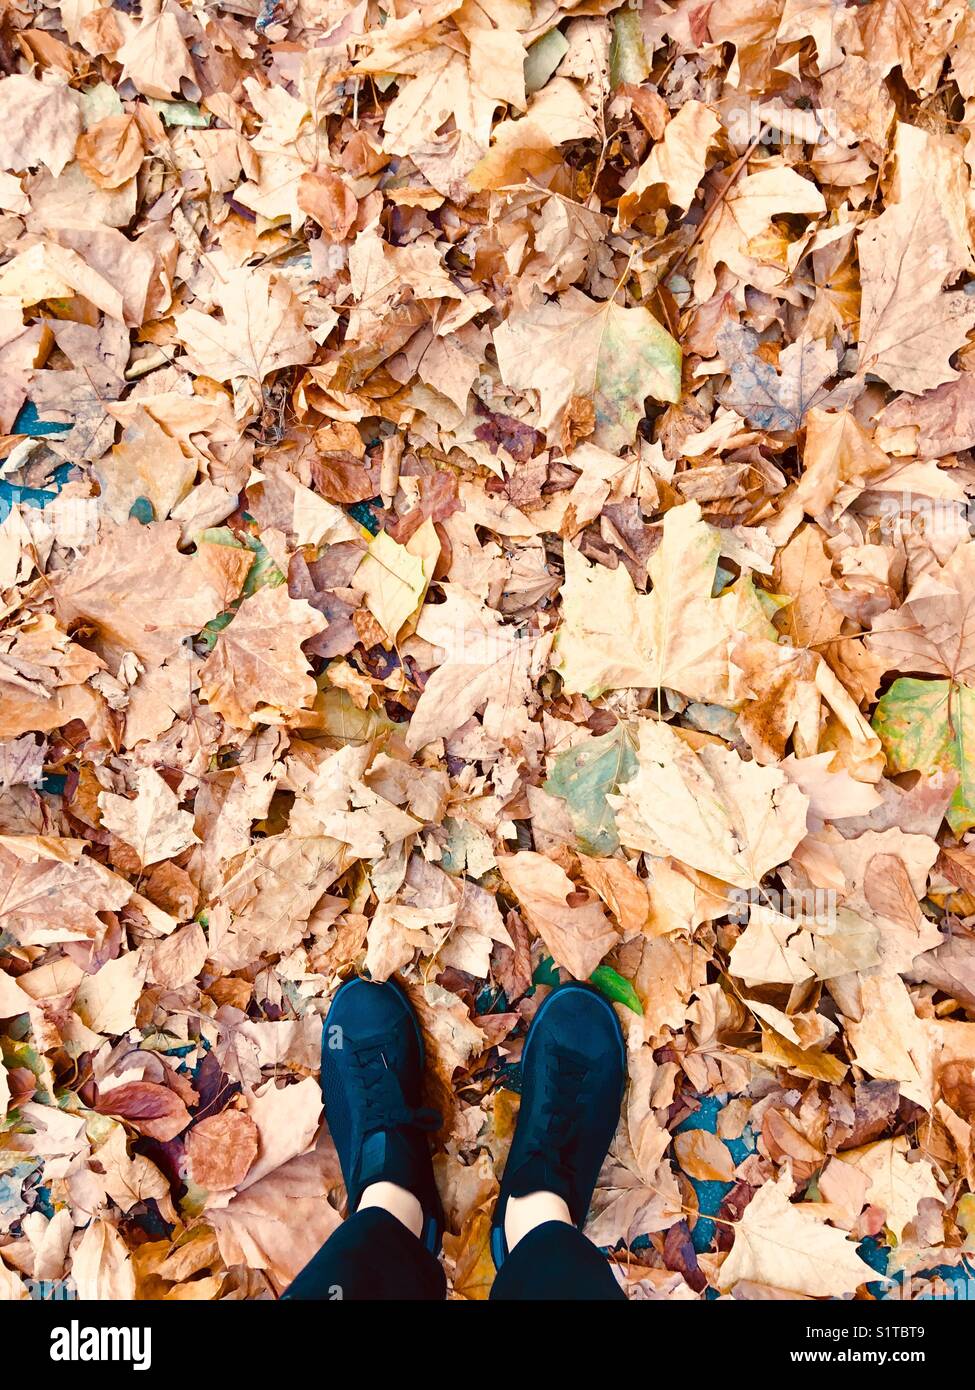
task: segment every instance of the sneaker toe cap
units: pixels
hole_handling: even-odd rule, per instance
[[[544,1029],[549,1041],[559,1047],[582,1053],[622,1076],[625,1066],[625,1046],[621,1028],[612,1004],[591,987],[578,982],[560,986],[545,1003]]]
[[[334,1039],[334,1030],[341,1029],[352,1038],[385,1037],[406,1043],[417,1039],[417,1026],[409,1003],[399,987],[390,982],[378,983],[358,978],[342,986],[335,997],[326,1019],[324,1045],[330,1045],[330,1034]]]

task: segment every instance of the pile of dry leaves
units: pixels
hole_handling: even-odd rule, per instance
[[[638,1296],[864,1296],[878,1269],[917,1280],[975,1249],[975,689],[975,550],[967,515],[975,484],[975,12],[965,0],[580,0],[60,0],[5,0],[0,19],[0,474],[15,503],[0,526],[0,979],[2,1140],[0,1291],[15,1299],[67,1278],[82,1296],[241,1300],[277,1294],[341,1219],[344,1196],[316,1081],[322,1016],[339,981],[357,970],[407,984],[428,1035],[453,1294],[483,1298],[492,1277],[486,1229],[517,1108],[517,1063],[527,1022],[557,974],[595,980],[616,1002],[628,1036],[630,1089],[588,1229]],[[700,1240],[701,1180],[725,1184],[710,1236]],[[716,1133],[692,1125],[704,1097],[721,1102]]]

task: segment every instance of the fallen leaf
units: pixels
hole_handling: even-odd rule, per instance
[[[144,156],[144,150],[138,126],[133,116],[110,116],[91,125],[79,139],[75,155],[83,171],[98,187],[108,189],[118,188],[137,173]]]
[[[291,1159],[234,1197],[226,1207],[208,1212],[208,1218],[214,1229],[223,1261],[229,1266],[240,1264],[252,1269],[267,1271],[277,1292],[283,1292],[331,1235],[342,1219],[326,1198],[338,1184],[338,1176],[320,1153],[310,1153]]]
[[[354,586],[362,591],[367,606],[387,635],[390,643],[394,643],[398,632],[419,607],[432,573],[426,573],[423,561],[394,540],[385,532],[379,532],[370,543],[367,552],[353,577]]]
[[[646,397],[669,402],[679,400],[681,356],[678,345],[643,306],[627,310],[610,300],[600,305],[573,288],[559,301],[510,317],[495,331],[494,339],[503,380],[510,386],[539,391],[541,426],[556,438],[563,413],[574,396],[592,400],[595,413],[594,443],[611,451],[633,441]]]
[[[252,559],[249,553],[222,547],[202,547],[190,556],[179,551],[180,526],[172,521],[143,526],[133,519],[120,527],[105,527],[99,540],[88,548],[81,563],[53,578],[55,605],[62,622],[68,626],[83,621],[94,628],[96,644],[116,663],[131,650],[149,664],[157,664],[176,654],[185,638],[192,636],[236,598]]]
[[[905,985],[899,977],[886,979],[868,975],[860,981],[861,1019],[848,1022],[847,1031],[857,1064],[869,1075],[879,1079],[897,1081],[901,1093],[925,1108],[931,1108],[933,1095],[933,1040],[928,1026],[917,1016]]]
[[[591,566],[569,545],[565,551],[566,581],[562,589],[565,622],[556,639],[556,664],[568,692],[581,691],[591,698],[610,688],[643,687],[659,691],[664,685],[692,698],[729,704],[736,703],[741,691],[740,676],[731,660],[731,646],[745,631],[767,633],[769,624],[746,578],[715,599],[712,595],[720,552],[720,536],[702,520],[699,505],[690,503],[670,510],[665,518],[663,539],[649,565],[653,588],[649,595],[637,595],[627,569]]]
[[[190,1119],[186,1106],[176,1093],[168,1087],[149,1081],[124,1082],[100,1094],[96,1108],[100,1113],[107,1114],[126,1120],[138,1131],[164,1143],[173,1139],[185,1129]]]
[[[621,785],[619,795],[607,798],[615,810],[618,830],[623,845],[652,854],[668,855],[723,882],[744,887],[756,886],[770,869],[787,860],[805,833],[807,798],[778,771],[748,763],[724,747],[705,745],[695,754],[668,725],[652,719],[641,724],[636,775]]]
[[[92,1300],[129,1301],[135,1298],[135,1279],[131,1256],[116,1226],[103,1218],[96,1218],[88,1225],[73,1251],[71,1259],[71,1273],[79,1299]]]
[[[618,935],[599,903],[589,900],[575,906],[567,901],[576,891],[572,882],[561,868],[543,855],[526,851],[499,859],[499,869],[518,900],[529,925],[542,938],[557,964],[564,965],[576,979],[587,980],[609,950],[618,940]]]
[[[733,1247],[718,1272],[719,1289],[728,1292],[743,1280],[807,1297],[839,1297],[852,1293],[865,1283],[876,1280],[876,1271],[858,1256],[855,1245],[844,1234],[817,1218],[810,1206],[795,1207],[789,1200],[794,1185],[788,1176],[765,1184],[754,1194],[736,1227]]]
[[[682,105],[667,126],[661,141],[655,145],[619,201],[615,229],[625,227],[648,208],[668,202],[686,212],[693,201],[698,186],[704,174],[708,152],[721,127],[721,123],[713,111],[701,102],[691,100]],[[667,197],[654,193],[662,188]]]
[[[316,345],[304,326],[300,305],[284,279],[246,269],[232,272],[221,289],[219,306],[221,318],[190,307],[175,318],[180,341],[187,350],[189,370],[224,382],[243,378],[259,386],[269,375],[283,368],[310,362]]]
[[[838,1155],[839,1161],[852,1167],[866,1179],[866,1198],[870,1204],[883,1210],[886,1224],[899,1242],[903,1239],[904,1228],[917,1217],[919,1202],[929,1199],[941,1201],[943,1196],[928,1161],[907,1162],[909,1146],[905,1137],[898,1137]]]
[[[0,79],[0,166],[6,170],[23,171],[44,164],[56,178],[74,156],[76,143],[81,132],[82,120],[80,107],[69,87],[58,80],[40,81],[33,77],[16,73]]]
[[[629,780],[636,770],[633,730],[621,721],[612,731],[597,738],[588,739],[561,753],[551,760],[545,790],[566,802],[580,849],[589,854],[611,854],[620,846],[613,811],[607,799],[610,793],[617,792],[621,783]]]
[[[214,649],[200,670],[203,697],[235,727],[247,729],[257,723],[290,717],[312,703],[317,690],[300,644],[324,630],[328,622],[304,600],[292,600],[284,586],[263,587],[240,607],[230,624],[218,636]]]
[[[889,772],[896,773],[914,770],[946,776],[957,774],[957,783],[951,796],[947,818],[957,836],[975,825],[975,749],[970,731],[975,714],[975,689],[946,680],[918,680],[903,678],[895,681],[878,704],[874,718],[874,727],[880,738]]]
[[[956,378],[947,358],[961,347],[975,322],[975,307],[964,290],[947,288],[949,282],[975,264],[967,234],[959,156],[946,140],[903,122],[897,124],[894,146],[895,176],[885,211],[861,229],[858,239],[863,295],[860,322],[861,369],[872,372],[894,388],[919,394]]]
[[[312,1146],[319,1124],[322,1108],[321,1090],[316,1079],[307,1077],[293,1085],[278,1087],[273,1077],[253,1092],[245,1114],[256,1128],[258,1141],[257,1155],[248,1170],[245,1185],[250,1187],[289,1161],[306,1153]]]
[[[229,1109],[207,1117],[193,1125],[187,1137],[186,1150],[188,1168],[193,1182],[211,1192],[235,1189],[241,1186],[257,1156],[259,1147],[259,1129],[246,1113]]]
[[[136,775],[136,794],[134,799],[105,792],[99,794],[98,802],[102,815],[102,823],[135,851],[141,866],[145,868],[180,853],[198,839],[194,831],[192,813],[179,809],[179,799],[155,769],[142,767]]]
[[[753,424],[763,429],[795,432],[800,428],[811,406],[825,397],[824,384],[837,370],[836,354],[817,339],[800,340],[788,346],[779,359],[779,370],[757,353],[759,338],[754,331],[729,322],[718,334],[717,345],[730,372],[731,384],[723,398],[723,403],[736,409]]]

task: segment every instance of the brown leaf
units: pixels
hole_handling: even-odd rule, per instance
[[[242,1184],[257,1155],[259,1146],[259,1132],[255,1122],[247,1115],[237,1110],[226,1110],[218,1114],[207,1117],[194,1124],[187,1137],[186,1154],[190,1175],[194,1183],[212,1192],[238,1188]]]
[[[171,1140],[185,1129],[190,1120],[189,1113],[179,1096],[168,1087],[149,1081],[126,1082],[101,1093],[95,1108],[101,1113],[124,1119],[140,1132],[163,1142]]]
[[[734,1175],[734,1164],[727,1146],[716,1136],[705,1130],[698,1129],[686,1131],[675,1136],[674,1148],[678,1161],[683,1169],[689,1176],[702,1181],[732,1182]]]
[[[158,664],[177,653],[183,640],[198,633],[207,622],[227,608],[238,594],[252,559],[249,552],[226,546],[204,546],[191,556],[179,551],[180,527],[171,521],[142,526],[133,519],[122,526],[103,528],[103,535],[74,567],[52,577],[55,605],[61,621],[68,626],[84,623],[94,629],[93,643],[116,663],[130,650],[150,664]],[[220,566],[214,566],[205,552],[215,552]]]
[[[87,1226],[74,1249],[71,1260],[71,1273],[80,1299],[120,1301],[132,1300],[135,1295],[135,1278],[130,1254],[116,1226],[104,1218],[97,1217]]]
[[[246,1188],[225,1207],[207,1213],[215,1232],[223,1260],[228,1266],[239,1264],[266,1272],[280,1294],[322,1246],[341,1221],[338,1211],[326,1198],[340,1182],[335,1160],[317,1152],[296,1157]]]
[[[151,768],[141,768],[136,776],[136,796],[132,799],[106,792],[99,794],[102,824],[135,850],[140,865],[144,868],[177,855],[197,840],[191,813],[180,809],[178,799],[158,772]]]
[[[102,189],[118,188],[135,175],[141,164],[144,152],[138,125],[131,116],[112,116],[92,124],[79,139],[75,156],[89,178]]]
[[[176,317],[177,332],[188,353],[188,366],[195,372],[227,383],[238,377],[246,377],[259,384],[273,372],[287,366],[309,362],[313,356],[315,344],[305,329],[299,303],[285,280],[256,270],[233,271],[220,291],[220,317],[189,308]]]
[[[356,218],[358,211],[358,203],[350,188],[340,175],[330,170],[303,174],[299,181],[297,199],[299,207],[317,222],[330,242],[337,243],[345,240]]]
[[[576,901],[576,890],[571,880],[557,864],[542,855],[527,850],[499,859],[499,869],[518,900],[528,924],[542,938],[557,964],[565,966],[575,978],[587,980],[618,939],[617,933],[600,904],[592,900]]]
[[[202,696],[235,727],[246,729],[279,716],[290,717],[310,705],[317,691],[300,644],[324,630],[327,620],[304,600],[290,599],[286,586],[265,587],[243,604],[228,627],[220,632],[213,651],[201,669]]]
[[[23,74],[13,74],[0,79],[0,168],[22,171],[44,164],[56,178],[73,157],[82,122],[80,107],[69,88],[55,80],[44,82]]]
[[[863,291],[860,325],[861,365],[895,388],[918,394],[956,378],[948,359],[964,342],[975,321],[975,306],[963,290],[947,288],[948,282],[974,265],[971,248],[966,234],[959,152],[949,140],[906,123],[898,123],[895,139],[895,180],[885,211],[859,231],[858,245]]]

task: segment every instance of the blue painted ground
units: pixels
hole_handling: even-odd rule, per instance
[[[692,1241],[696,1251],[701,1254],[709,1248],[715,1233],[715,1222],[712,1218],[718,1214],[723,1200],[734,1184],[717,1181],[701,1181],[690,1178],[698,1199],[699,1216],[692,1233]],[[700,1129],[716,1135],[718,1119],[725,1102],[715,1097],[705,1097],[700,1099],[700,1108],[677,1126],[676,1134]],[[738,1140],[722,1140],[736,1165],[744,1161],[757,1146],[750,1130],[747,1126]]]
[[[53,500],[59,487],[66,481],[71,466],[66,464],[55,470],[52,489],[48,490],[22,487],[0,479],[0,523],[6,518],[12,506],[19,503],[41,507]],[[37,437],[66,432],[70,425],[40,420],[36,408],[32,402],[27,402],[18,414],[12,433]]]
[[[689,1179],[697,1194],[700,1214],[692,1233],[694,1249],[700,1254],[708,1249],[714,1237],[716,1216],[732,1184],[715,1181],[700,1181]],[[918,1278],[938,1277],[952,1290],[954,1301],[971,1301],[975,1290],[975,1270],[964,1264],[958,1267],[945,1265],[927,1269]],[[677,1127],[677,1133],[693,1130],[705,1130],[711,1133],[717,1133],[717,1121],[726,1101],[715,1097],[703,1097],[700,1102],[700,1108]],[[886,1275],[891,1251],[887,1246],[871,1236],[861,1242],[857,1249],[860,1257],[881,1275]],[[888,1281],[867,1284],[868,1291],[876,1298],[882,1300],[897,1299],[905,1276],[898,1272]],[[747,1126],[739,1140],[723,1140],[736,1164],[741,1163],[756,1146],[751,1130]]]

